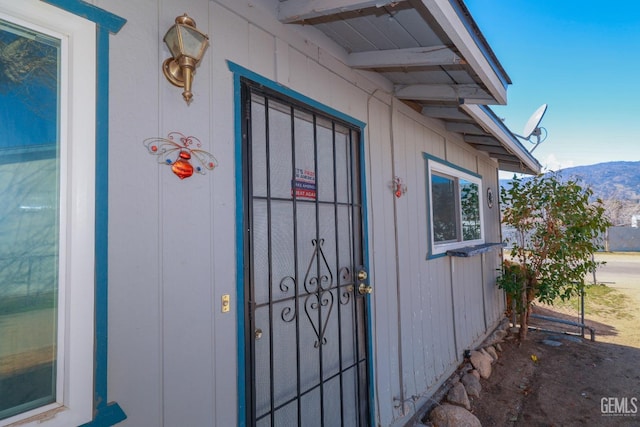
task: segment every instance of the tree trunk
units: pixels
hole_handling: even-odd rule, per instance
[[[522,342],[527,339],[528,326],[529,310],[529,305],[528,286],[527,286],[521,296],[522,298],[522,306],[523,308],[520,315],[520,326],[519,337]]]
[[[524,291],[521,296],[522,300],[522,305],[523,309],[520,318],[520,331],[519,335],[521,340],[526,340],[528,331],[529,319],[532,309],[532,304],[535,299],[536,295],[537,281],[534,275],[527,278],[525,282],[525,287]]]

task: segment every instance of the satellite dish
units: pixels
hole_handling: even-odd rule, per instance
[[[524,139],[529,139],[533,134],[538,127],[545,113],[547,108],[547,104],[543,104],[537,109],[529,119],[526,124],[523,131]]]
[[[531,137],[534,136],[537,138],[535,145],[531,150],[532,153],[542,141],[543,142],[546,138],[546,129],[540,127],[538,127],[547,109],[547,104],[542,104],[531,116],[525,125],[523,132],[524,136],[515,134],[518,137],[527,141],[530,141]],[[545,130],[545,137],[541,141],[541,135],[543,129]]]

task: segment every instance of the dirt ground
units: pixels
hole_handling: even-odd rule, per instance
[[[502,346],[503,350],[489,380],[481,380],[483,389],[480,398],[473,401],[472,411],[485,427],[500,426],[640,426],[640,309],[640,254],[601,254],[597,256],[609,263],[597,272],[597,280],[623,294],[615,311],[597,310],[593,313],[586,312],[586,323],[596,329],[596,342],[589,341],[575,336],[538,330],[530,331],[527,342],[520,343],[514,338],[507,340]],[[546,308],[544,314],[565,318],[566,313]],[[549,339],[562,344],[559,346],[546,345],[542,342]]]
[[[503,353],[494,366],[493,375],[487,380],[481,380],[483,389],[480,398],[473,402],[473,412],[485,427],[502,426],[640,426],[640,349],[621,345],[584,340],[580,342],[569,341],[573,337],[561,336],[532,330],[527,341],[521,344],[514,339],[502,345]],[[626,397],[629,416],[615,415],[615,401],[607,398],[617,398],[620,405]],[[563,343],[558,348],[540,343],[551,336],[554,341]],[[631,400],[634,396],[637,400],[634,407]],[[532,360],[533,355],[538,361]]]

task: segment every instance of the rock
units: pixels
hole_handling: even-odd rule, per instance
[[[479,348],[478,351],[479,351],[483,354],[488,358],[489,358],[491,363],[495,362],[494,361],[493,357],[487,352],[485,348]]]
[[[496,343],[494,346],[498,352],[502,352],[503,350],[503,349],[500,343]]]
[[[504,317],[500,322],[497,328],[497,329],[504,330],[506,331],[510,326],[510,319],[506,317]]]
[[[493,346],[489,346],[484,349],[492,358],[495,363],[498,359],[498,355],[494,347]]]
[[[476,416],[464,408],[457,406],[448,404],[444,404],[434,408],[430,415],[430,421],[433,423],[434,427],[482,427],[480,422]]]
[[[497,329],[491,333],[483,342],[485,346],[493,345],[497,343],[502,342],[508,334],[507,330],[501,329]]]
[[[478,371],[475,369],[474,369],[470,371],[470,375],[471,374],[477,378],[478,380],[480,379],[480,375]]]
[[[472,409],[470,403],[464,384],[458,381],[449,391],[447,395],[447,402],[463,407],[468,410]]]
[[[468,372],[474,369],[471,363],[469,362],[468,362],[463,365],[462,366],[461,370],[460,370],[463,374]]]
[[[462,377],[461,382],[464,386],[468,396],[479,398],[482,387],[479,378],[479,373],[477,376],[472,373],[467,373]]]
[[[471,354],[470,360],[475,369],[477,370],[482,378],[486,379],[490,377],[492,370],[491,365],[492,361],[491,357],[487,354],[480,351],[472,351]]]

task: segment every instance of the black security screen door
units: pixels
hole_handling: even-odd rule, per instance
[[[245,207],[246,313],[247,424],[258,426],[369,426],[369,391],[365,295],[359,291],[360,283],[366,290],[362,237],[363,229],[359,155],[360,137],[357,128],[246,81],[243,86],[244,183]]]

